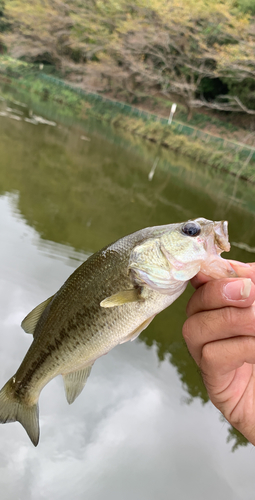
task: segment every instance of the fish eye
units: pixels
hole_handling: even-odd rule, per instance
[[[195,222],[187,222],[182,228],[182,233],[189,236],[194,237],[199,235],[201,231],[201,228],[199,224]]]

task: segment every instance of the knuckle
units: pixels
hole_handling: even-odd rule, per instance
[[[182,329],[183,336],[186,341],[190,339],[195,338],[199,335],[204,328],[208,328],[208,321],[206,320],[207,312],[203,312],[203,313],[199,312],[188,318],[185,322]]]
[[[205,337],[209,338],[214,335],[215,327],[214,316],[214,312],[212,311],[204,311],[199,314],[199,320],[198,327],[202,335],[207,336]]]
[[[189,318],[191,310],[191,304],[193,295],[188,302],[186,308],[186,314]]]
[[[201,358],[201,365],[205,366],[204,367],[212,365],[215,359],[214,347],[213,343],[207,343],[202,347]]]
[[[186,320],[183,326],[182,331],[183,337],[189,351],[194,358],[194,356],[193,355],[197,348],[200,342],[199,337],[200,339],[200,322],[196,320],[198,315],[195,315]]]
[[[230,331],[233,330],[239,331],[241,327],[245,331],[255,332],[255,315],[251,313],[251,307],[245,308],[239,308],[230,306],[232,307],[226,307],[221,309],[221,321],[223,326],[227,326]],[[251,315],[254,317],[252,321]]]
[[[214,327],[214,323],[212,317],[211,311],[203,311],[195,314],[187,319],[183,325],[182,329],[182,333],[185,340],[187,344],[192,342],[192,344],[196,343],[196,339],[200,339],[206,334],[207,337],[213,335]]]
[[[189,301],[186,308],[186,312],[188,316],[192,315],[192,313],[204,310],[207,308],[207,284],[206,284],[202,286],[197,290],[195,292]]]
[[[208,302],[208,293],[210,286],[210,282],[209,282],[204,285],[205,286],[200,287],[199,292],[200,290],[200,302],[201,308],[202,310],[206,309]]]
[[[189,319],[187,319],[183,325],[182,329],[182,333],[185,341],[187,342],[189,338],[192,333],[191,331],[192,321]]]
[[[246,314],[243,319],[243,321],[242,323],[246,333],[253,335],[255,334],[255,305],[250,306],[252,307],[247,308],[246,313]]]
[[[224,325],[228,325],[230,327],[236,325],[238,312],[239,312],[236,308],[232,307],[226,307],[221,310],[222,322]]]
[[[204,284],[204,285],[198,288],[194,293],[187,304],[186,311],[187,316],[189,317],[193,314],[199,311],[206,309],[207,299],[207,290],[206,288],[207,284]]]
[[[242,334],[243,333],[254,335],[255,333],[255,306],[253,306],[242,309],[234,307],[227,307],[222,309],[222,324],[227,325],[229,330],[234,330],[238,331],[242,330]]]

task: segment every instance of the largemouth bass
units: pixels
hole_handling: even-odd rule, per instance
[[[63,376],[67,401],[71,404],[81,392],[89,375],[94,361],[108,352],[115,346],[136,338],[149,324],[157,314],[171,304],[184,291],[189,280],[201,271],[214,278],[235,275],[231,265],[219,256],[224,251],[229,251],[227,221],[215,222],[201,218],[187,222],[147,228],[122,238],[99,251],[87,259],[67,280],[58,292],[31,311],[23,321],[21,325],[26,332],[33,334],[33,341],[16,373],[5,385],[0,392],[0,423],[18,421],[22,424],[34,445],[39,443],[39,423],[38,400],[41,390],[48,382],[59,374]]]

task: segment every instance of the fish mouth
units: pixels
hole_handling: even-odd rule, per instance
[[[230,245],[228,237],[228,221],[224,221],[215,222],[214,225],[214,240],[215,246],[219,251],[220,252],[224,251],[228,252],[230,249]]]

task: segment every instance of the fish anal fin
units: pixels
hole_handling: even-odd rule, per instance
[[[147,327],[151,322],[154,319],[155,315],[153,315],[145,321],[140,325],[120,342],[120,344],[124,343],[130,340],[131,341],[135,340],[140,334],[143,330],[147,328]]]
[[[82,369],[71,372],[67,374],[62,375],[64,383],[66,398],[69,404],[72,404],[81,392],[83,389],[92,369],[93,363]]]
[[[54,296],[55,295],[53,295],[41,303],[32,310],[23,320],[21,324],[21,326],[25,332],[30,334],[34,334],[35,329],[40,317],[47,306],[51,301]]]
[[[145,300],[141,297],[140,289],[137,289],[133,288],[135,289],[125,290],[121,291],[111,296],[106,298],[100,302],[100,306],[104,308],[108,308],[122,305],[128,303],[141,301]]]

